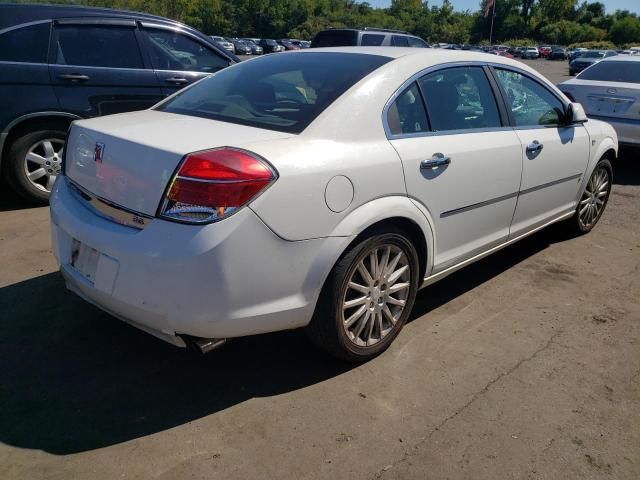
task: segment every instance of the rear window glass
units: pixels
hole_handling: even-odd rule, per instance
[[[50,23],[44,23],[12,30],[0,35],[0,61],[24,62],[37,63],[46,63],[46,59],[49,41]]]
[[[321,52],[323,53],[304,53],[269,56],[241,63],[231,68],[223,70],[179,94],[157,108],[163,111],[196,116],[291,133],[299,133],[336,99],[349,88],[374,70],[391,60],[385,56]]]
[[[605,61],[596,64],[579,74],[577,78],[581,80],[589,80],[615,82],[636,83],[640,83],[640,61],[636,62],[621,61],[617,62]]]
[[[315,36],[311,44],[311,48],[331,47],[352,46],[357,46],[357,37],[358,33],[356,31],[344,30],[330,30],[320,32]]]

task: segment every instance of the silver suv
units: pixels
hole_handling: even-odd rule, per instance
[[[310,48],[355,46],[385,46],[406,47],[429,48],[429,46],[424,40],[405,31],[363,27],[365,28],[333,28],[319,32],[314,38]]]

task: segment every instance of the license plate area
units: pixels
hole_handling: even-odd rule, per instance
[[[98,263],[101,254],[96,250],[83,243],[76,239],[73,239],[71,253],[71,266],[90,282],[94,285],[95,281]]]

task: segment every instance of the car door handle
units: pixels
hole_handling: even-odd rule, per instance
[[[420,170],[435,169],[444,166],[451,164],[451,158],[441,153],[436,153],[429,159],[423,160],[420,164]]]
[[[90,77],[86,75],[76,74],[62,74],[57,77],[58,78],[63,80],[67,80],[73,82],[83,82],[87,81],[91,78]]]
[[[536,140],[535,140],[527,146],[526,150],[529,152],[533,153],[541,151],[543,148],[543,144]]]
[[[186,78],[180,77],[170,77],[165,79],[165,82],[177,85],[182,85],[187,83],[190,81]]]

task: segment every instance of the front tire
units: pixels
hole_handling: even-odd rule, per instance
[[[351,248],[337,263],[330,274],[321,293],[314,315],[306,331],[313,342],[332,355],[342,360],[357,362],[370,360],[386,350],[405,324],[413,306],[419,281],[418,255],[411,241],[400,231],[372,235]]]
[[[612,182],[612,166],[608,159],[603,158],[596,165],[582,194],[575,211],[574,216],[567,221],[568,227],[576,233],[581,234],[590,232],[598,222],[602,215],[606,207],[611,192]]]

